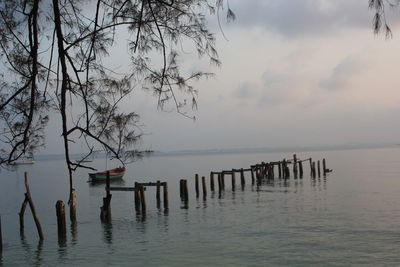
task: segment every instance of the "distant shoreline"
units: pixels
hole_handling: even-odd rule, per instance
[[[177,156],[194,155],[203,155],[222,154],[245,153],[265,153],[288,152],[300,152],[313,151],[336,150],[368,149],[379,148],[386,148],[391,147],[396,148],[400,148],[400,144],[392,143],[388,144],[358,144],[340,145],[336,145],[328,146],[330,145],[320,146],[298,146],[278,147],[242,148],[198,149],[186,150],[164,151],[154,151],[154,152],[145,154],[143,157]],[[39,155],[35,155],[35,160],[53,160],[64,159],[64,154],[43,154]],[[73,159],[81,159],[83,155],[81,154],[74,154],[70,156]],[[97,153],[94,158],[104,158],[105,154],[101,153]]]

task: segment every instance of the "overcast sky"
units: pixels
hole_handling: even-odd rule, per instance
[[[214,78],[199,81],[195,85],[198,90],[198,110],[191,113],[197,117],[195,122],[174,112],[157,110],[157,99],[149,93],[138,90],[128,105],[141,115],[142,129],[147,134],[141,141],[140,147],[163,151],[191,149],[258,147],[307,146],[365,143],[400,142],[400,76],[398,71],[400,63],[400,30],[398,9],[389,14],[389,19],[394,35],[392,39],[386,40],[384,34],[375,36],[371,27],[373,12],[368,9],[368,0],[230,0],[230,5],[237,17],[233,23],[221,25],[228,40],[224,39],[213,18],[209,25],[217,34],[217,46],[222,64],[221,68],[210,66],[205,60],[198,61],[197,56],[187,47],[187,65],[194,69],[198,68],[216,73]],[[52,145],[51,139],[48,147],[51,152],[55,152]]]

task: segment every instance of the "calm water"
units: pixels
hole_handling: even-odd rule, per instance
[[[258,153],[170,156],[148,158],[128,166],[123,185],[132,186],[135,181],[167,181],[169,186],[169,212],[156,208],[154,188],[148,188],[146,193],[148,210],[145,218],[135,215],[133,195],[126,192],[114,192],[112,200],[112,224],[102,224],[99,218],[100,207],[105,193],[104,186],[94,186],[87,183],[87,171],[77,172],[74,183],[78,193],[78,223],[76,228],[69,228],[66,243],[58,243],[56,225],[55,204],[58,199],[67,201],[68,191],[64,162],[57,160],[40,161],[31,166],[20,167],[14,172],[0,171],[0,211],[2,222],[4,247],[0,266],[224,266],[307,266],[311,265],[348,266],[352,265],[391,266],[400,265],[400,147],[387,148],[327,151],[297,152],[298,157],[318,159],[326,158],[328,167],[335,169],[327,178],[310,179],[308,167],[305,163],[305,175],[303,179],[285,181],[277,179],[272,183],[264,184],[258,189],[250,184],[250,175],[246,176],[246,186],[243,191],[238,188],[232,193],[230,180],[226,180],[226,192],[219,198],[209,192],[206,200],[196,200],[194,192],[194,173],[209,177],[209,172],[235,168],[246,168],[258,162],[290,158],[293,153]],[[24,195],[23,171],[28,171],[31,192],[45,235],[44,242],[39,243],[32,217],[28,209],[25,218],[25,235],[21,237],[19,231],[18,214]],[[179,199],[179,180],[183,178],[189,179],[189,209],[184,209]],[[99,159],[93,163],[101,169],[105,167],[104,159]],[[114,167],[109,161],[107,167]],[[241,181],[237,175],[236,184]]]

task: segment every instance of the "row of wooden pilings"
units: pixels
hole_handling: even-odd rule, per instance
[[[331,172],[332,170],[326,168],[326,160],[322,159],[322,173],[321,171],[320,160],[317,161],[317,169],[316,166],[316,162],[310,158],[302,160],[298,159],[296,155],[293,155],[293,159],[288,160],[284,159],[280,161],[256,164],[247,169],[240,168],[242,169],[223,170],[219,172],[211,171],[210,174],[210,188],[211,192],[215,192],[215,185],[214,176],[217,175],[218,192],[220,193],[225,190],[225,177],[230,174],[231,180],[232,191],[235,191],[236,187],[236,174],[240,174],[240,184],[243,191],[246,183],[245,174],[246,172],[250,172],[251,176],[251,185],[260,185],[264,179],[271,180],[275,179],[275,167],[277,167],[279,179],[290,179],[290,170],[289,165],[292,165],[294,171],[292,171],[294,179],[302,179],[304,175],[303,162],[309,162],[310,170],[310,175],[312,178],[321,177],[321,172],[325,178],[327,173]],[[180,179],[180,197],[183,202],[188,202],[188,184],[186,179]],[[195,188],[196,198],[199,198],[200,192],[200,184],[199,175],[195,173]],[[201,177],[202,194],[204,199],[207,197],[207,188],[205,175]]]
[[[281,161],[255,164],[246,169],[239,169],[223,170],[219,172],[210,171],[210,189],[213,193],[217,184],[219,193],[225,190],[225,176],[230,175],[231,179],[232,190],[234,191],[236,187],[236,174],[240,174],[240,183],[243,190],[246,184],[245,173],[250,172],[252,185],[260,185],[264,179],[270,180],[275,178],[275,170],[277,166],[279,179],[290,179],[291,172],[289,166],[292,165],[292,171],[294,179],[298,178],[302,179],[304,174],[303,163],[308,161],[310,168],[310,174],[312,178],[321,177],[332,171],[326,167],[326,160],[322,159],[322,168],[319,160],[316,162],[310,158],[302,160],[298,159],[296,155],[293,155],[293,159],[284,159]],[[103,205],[100,212],[101,220],[106,221],[111,220],[111,191],[133,191],[135,200],[135,209],[137,213],[145,215],[146,211],[146,203],[145,192],[147,187],[156,187],[156,192],[157,208],[161,208],[161,188],[163,188],[163,208],[168,211],[168,187],[166,182],[159,181],[144,183],[135,183],[135,187],[111,187],[109,173],[107,173],[106,186],[106,195],[103,199]],[[27,178],[27,173],[25,173],[25,185],[26,189],[25,198],[19,214],[20,218],[20,231],[23,232],[24,228],[24,213],[28,203],[38,231],[39,238],[43,241],[44,237],[42,230],[30,193]],[[59,238],[65,239],[66,233],[65,204],[60,199],[56,204],[56,209],[58,232]],[[72,190],[70,198],[70,218],[72,223],[76,223],[76,191]],[[180,183],[180,198],[187,205],[189,197],[187,180],[181,178]],[[199,175],[195,174],[195,186],[196,198],[199,198],[200,192],[200,182]],[[206,199],[207,191],[206,178],[202,175],[201,180],[203,198]],[[0,254],[2,251],[1,216],[0,219]],[[216,174],[217,182],[213,181]]]

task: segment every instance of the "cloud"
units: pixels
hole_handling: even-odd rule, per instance
[[[232,93],[234,97],[242,99],[247,98],[254,96],[256,87],[255,84],[252,83],[248,81],[244,81],[239,84],[239,85]]]
[[[250,0],[246,1],[240,0],[234,0],[229,3],[231,7],[237,15],[237,20],[232,24],[247,27],[260,27],[266,30],[275,32],[287,37],[292,37],[316,35],[330,35],[338,30],[347,29],[354,27],[361,28],[372,28],[373,11],[368,9],[368,1],[352,0],[282,0],[278,1],[272,0]],[[399,17],[395,20],[399,21]]]
[[[330,90],[337,90],[344,89],[347,83],[351,77],[358,73],[363,66],[362,65],[360,60],[354,57],[347,57],[335,66],[332,70],[330,76],[320,82],[319,85],[323,88]]]
[[[281,73],[270,70],[266,70],[262,75],[261,79],[263,84],[262,89],[263,93],[258,103],[260,107],[261,106],[265,106],[278,105],[284,101],[288,90],[290,81],[288,76]]]

